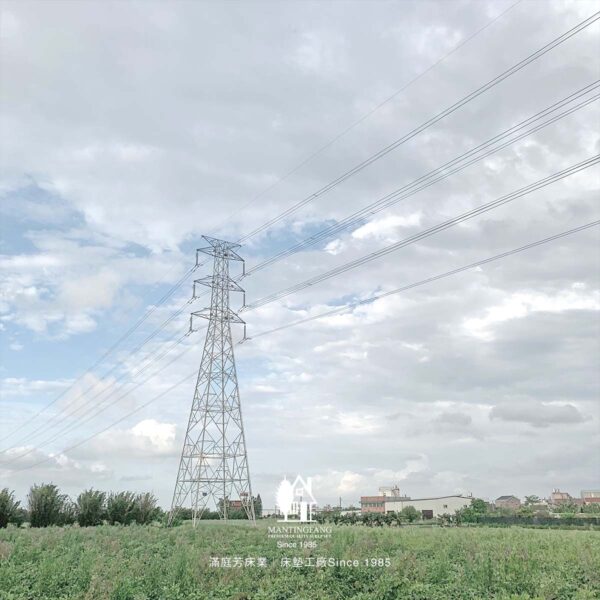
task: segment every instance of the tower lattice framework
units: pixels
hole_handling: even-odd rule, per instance
[[[201,363],[179,466],[169,521],[172,522],[179,509],[191,506],[194,525],[210,505],[214,504],[222,519],[227,520],[232,501],[241,501],[241,506],[250,520],[255,521],[255,516],[231,331],[231,323],[246,324],[229,306],[230,291],[245,292],[229,275],[229,261],[244,261],[235,251],[240,245],[204,236],[210,246],[197,250],[214,257],[213,275],[194,281],[194,298],[197,284],[212,288],[210,307],[191,314],[190,325],[192,330],[195,317],[207,319],[208,325]]]

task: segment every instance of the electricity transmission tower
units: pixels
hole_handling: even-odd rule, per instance
[[[210,307],[191,314],[189,329],[193,330],[194,316],[209,320],[201,363],[180,462],[169,519],[171,525],[179,509],[191,505],[194,527],[210,503],[215,505],[222,519],[227,520],[233,501],[242,508],[250,520],[255,521],[255,516],[231,333],[231,323],[243,323],[245,336],[245,324],[229,306],[229,296],[232,291],[245,292],[229,275],[229,261],[244,261],[235,251],[240,245],[204,236],[210,246],[197,250],[213,257],[214,265],[212,275],[194,281],[194,297],[196,297],[196,283],[212,289]]]

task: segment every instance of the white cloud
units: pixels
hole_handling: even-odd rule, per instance
[[[596,291],[585,293],[576,290],[582,290],[581,286],[573,286],[570,290],[561,291],[552,295],[542,293],[520,292],[513,294],[498,305],[488,308],[484,317],[466,318],[463,324],[465,330],[471,335],[487,341],[494,340],[494,326],[508,320],[522,318],[534,312],[549,312],[554,313],[572,310],[600,310],[600,292]]]
[[[95,456],[99,456],[143,457],[150,459],[154,457],[173,456],[182,450],[175,442],[177,425],[173,424],[160,422],[155,419],[146,419],[127,429],[113,429],[102,434],[85,447],[78,450],[77,456],[89,458]]]
[[[1,396],[25,396],[39,392],[50,392],[59,391],[67,388],[72,384],[72,380],[68,379],[58,380],[29,380],[25,378],[19,378],[10,377],[0,380]]]
[[[373,434],[382,426],[373,415],[362,413],[348,413],[342,412],[337,415],[336,419],[339,424],[340,430],[343,433],[360,435]]]
[[[398,240],[398,236],[401,229],[419,226],[422,220],[422,212],[416,212],[406,216],[396,215],[392,215],[373,220],[353,231],[351,235],[354,239],[363,240],[369,238],[374,238],[391,243]]]

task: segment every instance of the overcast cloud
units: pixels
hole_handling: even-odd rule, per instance
[[[107,427],[198,368],[203,340],[199,331],[156,364],[145,361],[187,330],[189,310],[202,308],[202,299],[189,306],[137,354],[129,353],[191,296],[191,278],[106,360],[70,387],[110,346],[191,267],[203,233],[234,240],[269,220],[593,14],[598,5],[584,0],[543,2],[524,0],[289,176],[285,175],[513,4],[509,2],[3,2],[0,12],[1,175],[0,318],[1,351],[0,486],[14,488],[22,498],[31,484],[51,480],[73,494],[84,488],[153,490],[168,507],[193,390],[192,380],[70,452],[62,450]],[[257,338],[236,348],[253,489],[271,506],[277,483],[285,473],[314,476],[318,501],[351,503],[392,483],[412,497],[468,492],[490,499],[502,494],[548,494],[555,486],[573,493],[600,486],[599,324],[599,236],[597,228],[349,311]],[[598,22],[240,248],[248,267],[338,221],[600,78]],[[599,153],[598,101],[348,229],[244,279],[248,303],[419,232]],[[352,271],[244,314],[249,336],[473,262],[598,219],[599,171],[595,166]],[[111,407],[80,425],[88,401],[99,407],[104,399]],[[190,350],[160,373],[134,388],[186,346]],[[27,421],[60,392],[66,392],[42,417]]]

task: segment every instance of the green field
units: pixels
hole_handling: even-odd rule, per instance
[[[266,522],[254,528],[245,523],[226,524],[203,522],[195,530],[187,524],[173,529],[149,526],[103,526],[94,528],[0,529],[0,596],[1,600],[44,599],[193,599],[282,600],[289,599],[324,600],[341,599],[372,600],[401,599],[600,599],[600,533],[593,531],[571,531],[506,528],[450,528],[410,527],[373,528],[342,526],[333,528],[331,539],[321,542],[315,550],[278,550],[276,541],[268,539]],[[281,566],[282,557],[355,559],[390,558],[391,566],[356,567],[340,566]],[[235,562],[267,558],[267,566],[211,567],[211,557]]]

